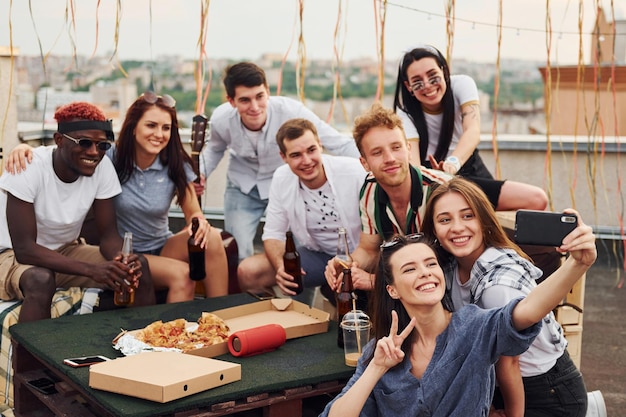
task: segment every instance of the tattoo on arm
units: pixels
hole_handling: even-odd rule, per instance
[[[479,105],[477,104],[472,104],[464,108],[461,114],[462,121],[464,121],[467,116],[471,117],[474,119],[478,118],[479,113]]]

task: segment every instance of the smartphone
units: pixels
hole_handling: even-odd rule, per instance
[[[48,378],[40,378],[36,379],[27,381],[28,386],[29,385],[41,393],[45,395],[51,395],[57,393],[57,391],[54,384],[55,384],[53,380]]]
[[[63,359],[63,363],[70,366],[75,368],[79,367],[90,366],[90,365],[110,360],[109,358],[99,355],[94,356],[80,357]]]
[[[272,291],[265,289],[251,289],[253,290],[248,290],[247,292],[254,297],[260,300],[266,300],[276,298],[276,296]]]
[[[521,244],[559,247],[566,236],[577,227],[577,218],[576,214],[527,210],[518,210],[516,214],[515,230],[514,239],[516,243]]]

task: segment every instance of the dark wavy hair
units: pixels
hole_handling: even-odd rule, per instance
[[[172,121],[169,141],[166,147],[160,152],[159,157],[162,164],[168,168],[168,176],[174,182],[178,204],[182,205],[185,199],[188,182],[185,170],[185,164],[192,165],[192,160],[183,147],[180,136],[176,112],[175,108],[164,104],[163,99],[159,97],[154,104],[147,102],[141,95],[128,109],[116,144],[116,154],[114,163],[119,179],[122,184],[128,181],[133,174],[136,152],[134,131],[139,121],[146,111],[152,107],[157,107],[170,115]]]
[[[373,337],[377,340],[389,335],[392,321],[391,311],[395,310],[398,315],[398,332],[402,331],[409,323],[411,319],[401,301],[390,296],[386,287],[395,283],[390,262],[391,256],[404,247],[413,244],[424,244],[434,252],[440,265],[442,252],[440,248],[434,244],[433,240],[423,235],[396,235],[388,240],[395,243],[393,245],[380,249],[374,288],[370,305],[372,313]],[[401,348],[407,356],[410,354],[411,344],[415,337],[416,330],[414,328],[411,333],[404,341]],[[445,310],[453,312],[451,300],[447,290],[441,302]],[[373,359],[374,349],[368,360]]]
[[[441,70],[447,87],[442,100],[443,112],[443,119],[434,158],[439,161],[444,160],[447,155],[454,131],[454,120],[455,114],[453,94],[450,81],[450,70],[446,60],[439,50],[429,45],[424,45],[404,54],[399,66],[394,101],[394,111],[399,109],[407,113],[418,131],[420,156],[422,164],[426,164],[428,160],[427,153],[429,140],[428,131],[421,103],[415,97],[405,86],[405,82],[409,82],[407,76],[407,69],[414,62],[428,57],[434,58]]]

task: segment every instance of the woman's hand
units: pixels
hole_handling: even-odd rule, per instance
[[[24,144],[19,144],[11,151],[7,157],[5,167],[7,171],[11,174],[15,174],[25,170],[28,164],[32,163],[33,153],[33,149],[30,145]]]
[[[564,238],[561,246],[557,250],[561,253],[569,252],[571,257],[579,263],[589,267],[594,263],[597,257],[597,251],[595,242],[596,238],[593,233],[592,228],[584,223],[580,215],[576,210],[570,208],[563,211],[566,213],[575,214],[578,219],[578,226]]]
[[[405,355],[401,348],[403,342],[410,334],[414,327],[416,320],[414,316],[404,330],[398,335],[398,315],[394,309],[392,312],[392,321],[389,336],[384,337],[377,341],[376,348],[372,362],[375,365],[387,369],[389,369],[403,361]]]
[[[206,248],[206,244],[207,244],[212,227],[208,221],[203,217],[199,216],[195,216],[199,222],[199,226],[195,236],[195,244],[199,244],[202,248]],[[192,233],[192,228],[191,223],[187,226],[188,230],[188,233],[191,237]]]

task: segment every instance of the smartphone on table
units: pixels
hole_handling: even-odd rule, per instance
[[[93,356],[79,357],[63,359],[63,363],[69,366],[77,368],[79,367],[90,366],[90,365],[102,362],[108,361],[111,359],[101,355],[95,355]]]
[[[566,236],[577,227],[578,218],[575,214],[569,213],[527,210],[518,210],[516,215],[514,239],[516,243],[521,244],[546,246],[559,247]]]
[[[259,289],[252,289],[247,291],[248,293],[259,300],[266,300],[276,298],[276,295],[271,291],[267,289],[263,288]]]

